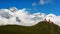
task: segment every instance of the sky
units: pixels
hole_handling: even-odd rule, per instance
[[[19,9],[26,8],[27,10],[28,11],[33,14],[33,13],[37,13],[38,12],[48,14],[52,13],[56,15],[60,15],[60,0],[0,0],[0,9],[5,8],[15,7]]]
[[[10,24],[11,25],[15,25],[28,26],[32,26],[38,24],[40,22],[45,20],[45,18],[48,22],[50,18],[50,21],[59,26],[60,26],[60,0],[0,0],[0,25],[6,25]]]

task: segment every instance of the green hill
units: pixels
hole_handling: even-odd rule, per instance
[[[21,26],[15,25],[10,25],[0,26],[0,34],[60,34],[60,27],[56,25],[51,22],[52,23],[45,22],[47,21],[43,21],[34,26],[28,27]]]

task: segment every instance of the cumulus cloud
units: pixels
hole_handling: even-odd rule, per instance
[[[0,21],[1,25],[9,25],[7,24],[12,25],[16,25],[27,26],[31,26],[37,24],[38,22],[44,20],[42,19],[43,17],[40,18],[37,14],[32,14],[28,13],[28,10],[27,12],[25,8],[21,9],[18,10],[17,8],[13,7],[9,9],[1,9],[0,12]],[[33,23],[34,23],[34,24],[33,25]]]
[[[39,4],[42,5],[47,4],[52,2],[52,0],[40,0]]]
[[[60,16],[57,16],[53,14],[49,14],[45,17],[47,20],[47,22],[50,18],[50,21],[59,26],[60,26]]]
[[[49,19],[53,22],[55,23],[53,24],[56,24],[60,26],[60,19],[59,21],[60,17],[60,16],[57,16],[53,14],[49,14],[47,15],[43,13],[38,13],[30,14],[27,10],[26,12],[26,8],[20,9],[18,9],[14,7],[13,7],[9,9],[0,9],[0,25],[14,25],[27,26],[32,26],[38,24],[38,22],[40,22],[45,20],[45,17],[48,21]]]

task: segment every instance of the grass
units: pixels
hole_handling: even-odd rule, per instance
[[[45,21],[43,21],[34,26],[28,27],[21,26],[15,25],[10,25],[0,26],[0,33],[3,34],[60,34],[60,27],[52,23],[49,23]]]

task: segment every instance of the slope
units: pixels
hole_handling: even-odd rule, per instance
[[[27,27],[15,25],[10,25],[0,26],[0,34],[60,34],[60,27],[54,24],[52,23],[54,22],[49,23],[45,21],[41,21],[43,22],[40,22],[36,25],[35,26]]]

